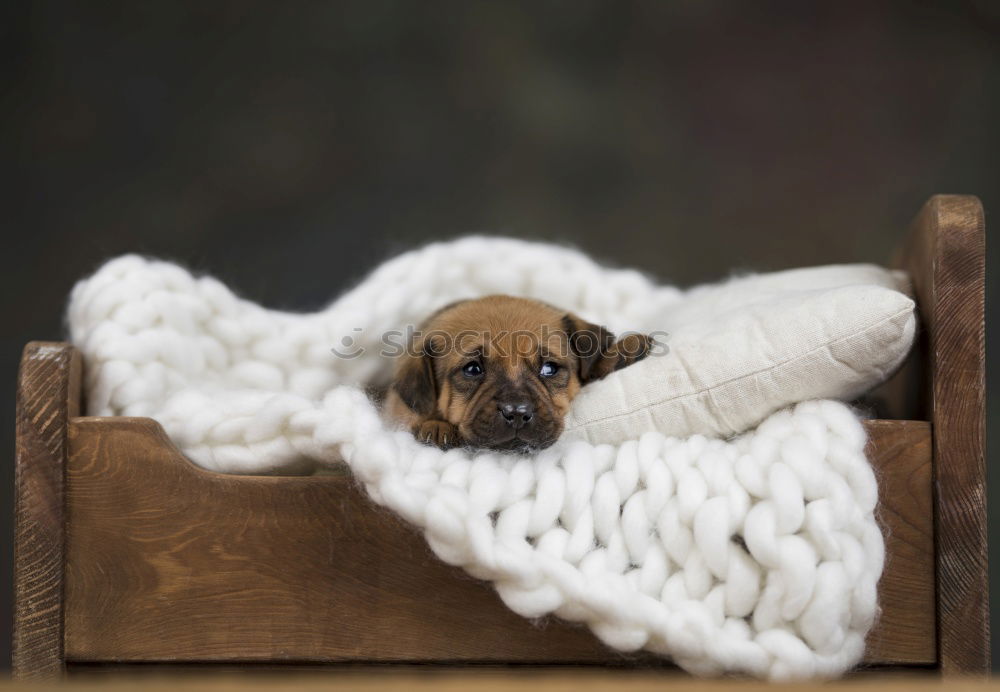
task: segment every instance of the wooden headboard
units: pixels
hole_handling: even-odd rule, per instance
[[[917,405],[920,417],[931,422],[933,437],[933,474],[939,662],[943,671],[988,671],[990,667],[986,510],[985,428],[985,221],[981,201],[974,196],[936,195],[929,200],[914,219],[907,240],[894,259],[894,263],[910,273],[923,325],[913,363],[920,373],[902,372],[896,379],[903,384],[910,376],[909,401]]]

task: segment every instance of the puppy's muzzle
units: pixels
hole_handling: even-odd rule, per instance
[[[531,426],[535,417],[535,413],[533,405],[529,402],[525,401],[516,401],[512,402],[498,402],[497,406],[500,416],[505,424],[517,430]]]

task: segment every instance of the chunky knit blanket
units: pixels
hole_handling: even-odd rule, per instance
[[[605,644],[624,651],[644,649],[670,657],[687,670],[701,674],[737,672],[774,679],[835,676],[858,662],[877,611],[876,586],[884,561],[883,539],[873,514],[877,498],[876,480],[864,454],[865,434],[849,408],[834,401],[809,401],[772,415],[756,429],[730,441],[694,436],[679,440],[651,430],[617,446],[566,440],[531,457],[431,448],[387,424],[361,387],[379,381],[387,366],[376,354],[376,336],[414,322],[451,300],[500,292],[539,297],[608,324],[612,329],[643,328],[680,295],[676,289],[656,286],[635,272],[605,269],[573,250],[511,240],[475,238],[427,247],[393,259],[319,314],[301,315],[270,311],[237,297],[212,277],[195,277],[176,265],[129,256],[113,260],[73,290],[68,316],[72,339],[84,354],[89,414],[153,416],[191,459],[208,469],[234,473],[309,472],[318,465],[346,462],[372,498],[421,529],[438,557],[494,584],[505,604],[527,618],[552,614],[588,625]],[[350,346],[356,357],[334,359],[329,349]]]

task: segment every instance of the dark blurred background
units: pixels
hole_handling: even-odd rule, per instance
[[[323,305],[385,257],[428,240],[485,231],[573,243],[608,263],[634,266],[681,285],[716,278],[734,269],[769,270],[810,264],[884,260],[925,198],[936,192],[977,193],[986,205],[988,226],[1000,224],[1000,7],[996,2],[679,2],[412,2],[377,0],[313,3],[36,0],[4,4],[0,16],[3,62],[3,158],[9,165],[3,260],[3,458],[0,475],[0,667],[9,665],[13,396],[19,351],[28,339],[60,339],[63,304],[73,283],[111,255],[135,251],[174,259],[220,277],[245,296],[273,307],[308,311]],[[990,404],[990,430],[1000,435],[997,406]],[[999,480],[990,501],[1000,511]]]

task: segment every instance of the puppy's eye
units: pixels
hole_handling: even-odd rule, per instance
[[[483,369],[480,363],[476,361],[471,361],[463,366],[462,370],[465,375],[469,377],[477,377],[483,374]]]
[[[542,364],[540,371],[540,375],[543,377],[551,377],[558,373],[560,366],[553,362],[546,362]]]

